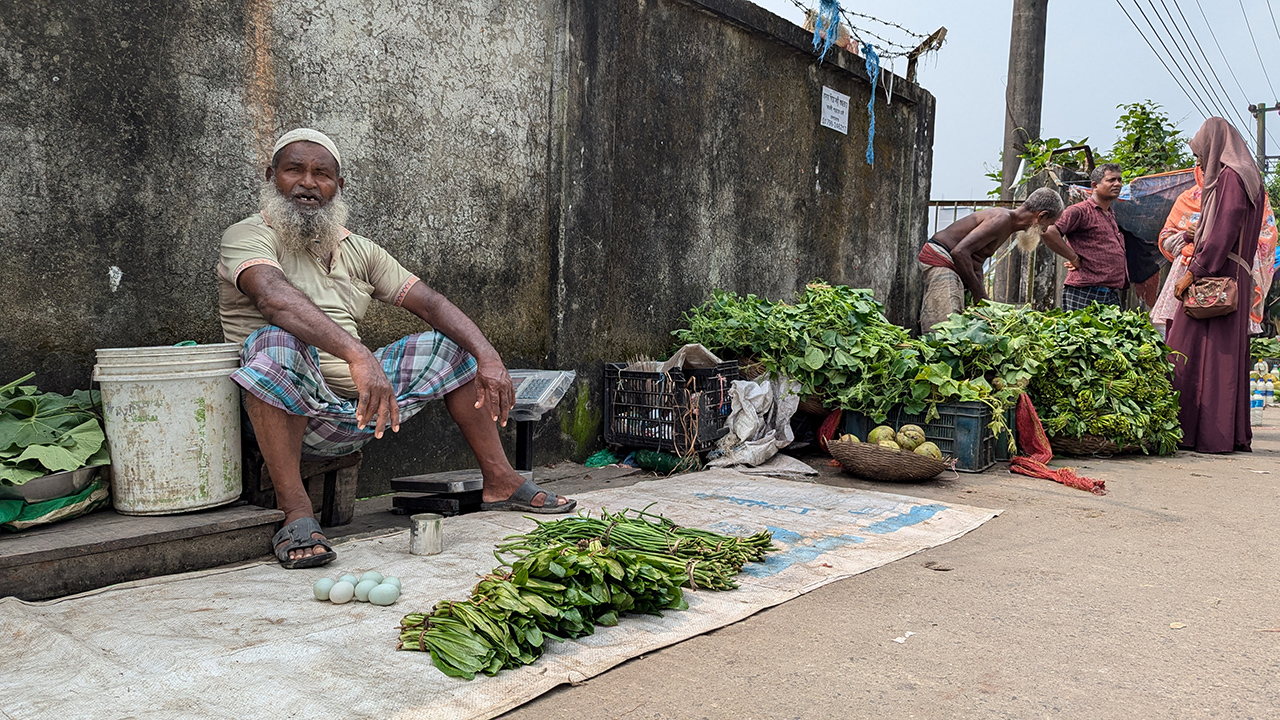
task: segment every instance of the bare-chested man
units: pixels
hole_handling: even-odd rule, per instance
[[[1016,209],[988,208],[965,217],[938,232],[926,242],[918,257],[924,274],[924,291],[920,318],[921,332],[928,332],[936,325],[945,321],[951,314],[963,311],[965,289],[969,291],[976,303],[986,298],[983,277],[983,265],[1009,236],[1017,233],[1020,246],[1025,250],[1035,249],[1041,237],[1041,233],[1061,215],[1064,205],[1058,194],[1049,188],[1042,188],[1033,192],[1023,204]],[[1055,252],[1069,259],[1075,255],[1062,241],[1052,242],[1045,236],[1046,244]]]

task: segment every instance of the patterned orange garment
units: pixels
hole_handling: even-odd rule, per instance
[[[1260,333],[1264,309],[1263,304],[1271,286],[1275,270],[1277,234],[1276,221],[1268,198],[1264,192],[1263,196],[1266,204],[1256,255],[1252,262],[1253,292],[1250,310],[1250,333]],[[1159,236],[1159,244],[1161,251],[1169,261],[1178,263],[1181,268],[1186,268],[1195,249],[1191,244],[1183,245],[1176,259],[1169,251],[1166,241],[1176,234],[1198,226],[1200,221],[1203,174],[1198,165],[1195,169],[1196,185],[1179,195]],[[1168,279],[1166,283],[1174,283],[1177,279]]]

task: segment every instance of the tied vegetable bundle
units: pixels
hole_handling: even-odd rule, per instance
[[[470,680],[480,671],[488,675],[535,662],[541,656],[545,641],[592,635],[596,625],[614,626],[624,612],[661,615],[662,611],[688,609],[681,586],[729,589],[737,586],[732,579],[745,562],[761,560],[772,546],[768,532],[743,539],[679,527],[667,519],[639,512],[633,517],[625,511],[596,520],[584,515],[542,523],[529,534],[511,537],[494,554],[516,556],[508,565],[495,570],[476,585],[467,601],[437,603],[431,613],[408,614],[401,622],[399,649],[431,652],[433,663],[445,674]]]
[[[1250,338],[1250,354],[1253,361],[1256,362],[1262,360],[1272,360],[1280,358],[1280,339],[1274,338]]]
[[[1048,435],[1076,438],[1092,435],[1107,438],[1123,448],[1131,447],[1166,455],[1174,453],[1182,435],[1178,419],[1178,393],[1172,389],[1173,365],[1167,360],[1171,351],[1143,314],[1095,304],[1089,308],[1068,313],[1060,311],[1045,313],[1038,340],[1045,345],[1043,368],[1031,382],[1030,393]]]

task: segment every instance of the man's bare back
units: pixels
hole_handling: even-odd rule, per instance
[[[963,218],[936,233],[931,240],[940,244],[947,249],[965,286],[977,301],[986,297],[982,282],[982,267],[986,260],[992,257],[1002,242],[1020,228],[1014,222],[1015,211],[1002,208],[988,208]]]

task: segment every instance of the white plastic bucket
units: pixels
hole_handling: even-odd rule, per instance
[[[98,364],[95,368],[97,378],[144,375],[158,375],[181,374],[211,370],[229,369],[233,370],[239,368],[240,362],[238,356],[229,358],[207,359],[194,358],[187,362],[167,362],[147,363],[135,358],[127,364]]]
[[[210,368],[206,365],[228,360],[207,361],[196,347],[160,348],[150,371],[144,371],[146,354],[133,355],[126,366],[96,365],[93,373],[101,388],[106,432],[112,455],[113,503],[118,512],[129,515],[165,515],[210,508],[236,501],[241,493],[240,389],[229,377],[238,364]],[[122,358],[119,349],[97,351],[100,357]],[[185,349],[193,362],[184,371],[181,360]],[[150,348],[122,349],[139,352]]]

